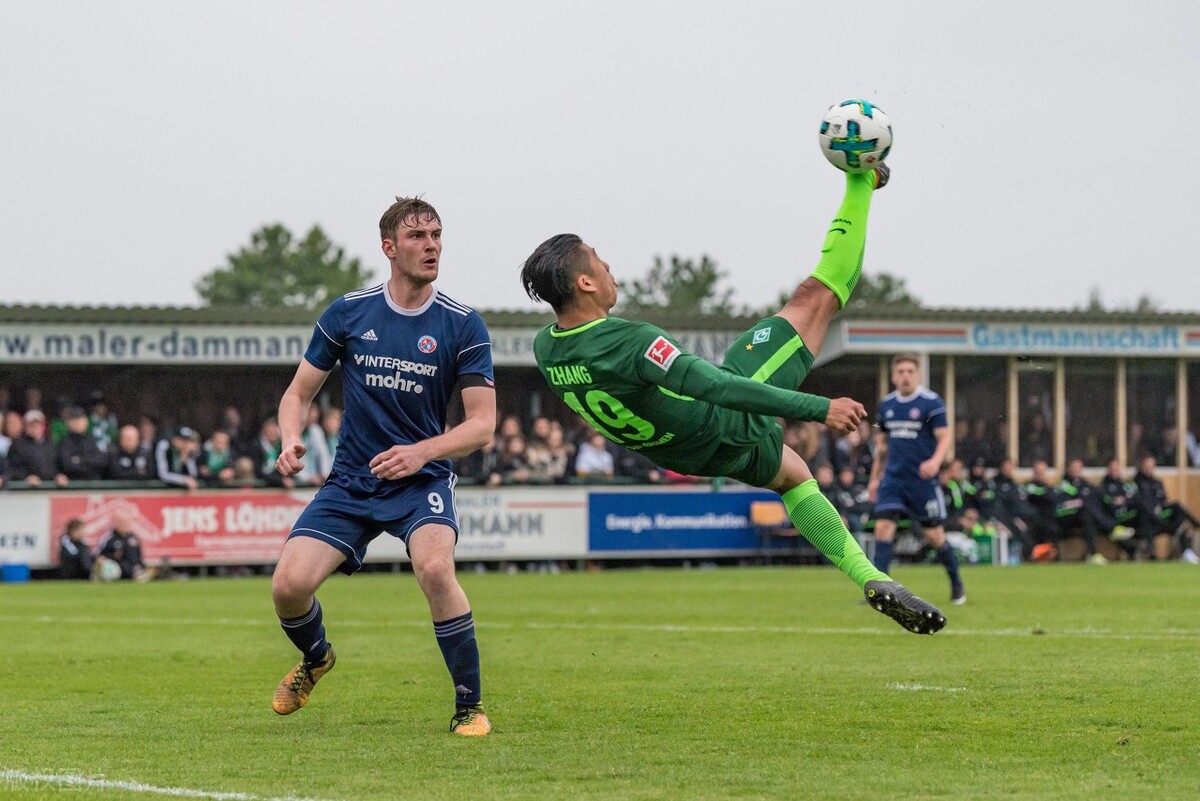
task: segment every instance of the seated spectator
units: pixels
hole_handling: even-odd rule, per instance
[[[279,475],[276,466],[276,461],[281,453],[282,445],[281,430],[276,417],[268,417],[261,425],[257,445],[256,463],[259,477],[270,485],[289,489],[293,488],[299,483],[295,477]]]
[[[1069,460],[1063,477],[1058,486],[1058,504],[1056,513],[1062,536],[1066,537],[1078,534],[1084,539],[1088,561],[1097,564],[1107,564],[1107,559],[1097,551],[1096,542],[1098,536],[1109,536],[1117,524],[1106,512],[1101,500],[1101,493],[1083,476],[1083,459],[1075,458]]]
[[[154,415],[144,414],[139,419],[138,426],[140,439],[143,447],[153,458],[159,439],[158,433],[160,428],[160,422]]]
[[[223,411],[217,429],[224,432],[228,436],[232,452],[237,456],[248,455],[254,448],[250,441],[244,426],[242,416],[238,408],[233,405],[228,405]]]
[[[103,536],[97,545],[95,556],[96,563],[102,560],[110,560],[120,565],[122,578],[135,580],[140,582],[148,580],[154,576],[146,569],[142,556],[139,540],[133,530],[133,515],[128,510],[122,509],[115,512],[112,517],[112,530]]]
[[[579,445],[575,463],[575,474],[583,478],[612,477],[615,473],[615,467],[613,455],[607,450],[605,437],[597,432]]]
[[[1031,478],[1024,486],[1026,500],[1032,515],[1025,519],[1033,534],[1035,545],[1048,546],[1039,551],[1047,555],[1047,562],[1057,557],[1060,550],[1060,528],[1057,515],[1059,503],[1058,492],[1049,479],[1049,465],[1044,459],[1037,459],[1032,462]]]
[[[48,419],[48,439],[56,445],[68,431],[67,414],[75,407],[75,403],[68,396],[59,396],[54,407],[58,412],[55,417]]]
[[[76,518],[68,521],[64,533],[60,536],[59,547],[59,577],[63,579],[88,579],[91,575],[94,558],[83,538],[84,526],[82,520]]]
[[[340,438],[340,433],[342,421],[342,410],[338,408],[329,408],[322,414],[321,425],[324,432],[330,461],[330,469],[326,471],[327,475],[331,470],[332,462],[335,457]]]
[[[60,439],[57,445],[57,460],[59,472],[74,481],[97,481],[103,479],[108,460],[89,432],[89,419],[86,412],[80,407],[71,407],[63,413],[69,429]]]
[[[663,473],[657,465],[640,451],[633,451],[621,446],[617,446],[618,456],[614,458],[619,475],[632,479],[638,483],[649,484],[657,484],[663,480]]]
[[[13,442],[24,433],[24,426],[21,413],[8,409],[3,416],[3,422],[0,426],[0,455],[7,456]]]
[[[530,438],[528,446],[532,447],[536,444],[543,444],[548,440],[552,426],[550,420],[544,416],[538,416],[532,421],[530,432]]]
[[[59,486],[65,486],[68,482],[68,477],[59,471],[57,463],[57,452],[54,446],[46,437],[46,418],[40,410],[32,409],[24,414],[24,434],[13,442],[8,455],[8,465],[9,477],[11,481],[23,481],[31,487],[38,487],[45,481],[52,481]]]
[[[218,430],[204,443],[201,456],[198,461],[199,477],[211,484],[227,484],[233,481],[235,472],[234,467],[235,456],[232,450],[229,436],[224,430]]]
[[[505,483],[520,483],[527,482],[530,478],[530,472],[526,454],[526,449],[524,437],[518,434],[507,439],[499,456],[497,468]]]
[[[151,468],[152,456],[140,441],[140,432],[135,425],[125,425],[119,431],[116,443],[109,451],[105,474],[106,480],[119,481],[148,481],[156,477]]]
[[[1130,558],[1136,557],[1137,548],[1136,538],[1139,514],[1135,499],[1138,487],[1124,477],[1121,463],[1115,458],[1108,463],[1106,473],[1101,483],[1102,501],[1105,512],[1116,524],[1110,534],[1110,538],[1120,546]]]
[[[245,456],[236,457],[234,464],[234,472],[232,483],[237,486],[244,487],[252,487],[257,485],[259,481],[254,461],[251,457]]]
[[[200,438],[198,433],[189,427],[183,426],[178,429],[168,438],[164,438],[158,442],[155,449],[156,478],[170,484],[192,490],[199,486],[199,471],[197,460],[200,449]]]
[[[847,465],[838,473],[837,488],[839,500],[837,506],[847,520],[850,533],[857,535],[862,533],[872,510],[872,505],[868,498],[866,485],[860,478],[856,470]]]
[[[962,521],[964,513],[971,508],[975,489],[964,475],[963,462],[956,458],[943,464],[940,470],[939,481],[942,491],[946,509],[945,530],[964,532],[967,526]]]
[[[89,432],[101,450],[107,452],[108,448],[116,441],[119,433],[119,427],[117,419],[108,406],[103,392],[96,390],[89,395]]]
[[[1139,462],[1138,470],[1134,477],[1135,491],[1134,502],[1138,510],[1138,534],[1143,541],[1152,542],[1154,536],[1161,533],[1170,534],[1176,537],[1183,560],[1192,563],[1200,563],[1200,557],[1192,550],[1191,536],[1193,529],[1200,529],[1200,522],[1184,505],[1169,500],[1163,484],[1154,474],[1156,463],[1153,455],[1145,455]]]
[[[512,437],[523,436],[523,432],[520,420],[516,415],[507,415],[501,421],[498,431],[498,435],[500,442],[497,446],[502,453],[506,444]]]
[[[562,428],[554,429],[544,417],[534,421],[536,431],[538,420],[546,421],[546,439],[530,442],[527,448],[527,458],[531,480],[542,483],[559,483],[565,478],[570,457],[570,453],[564,441]]]
[[[458,460],[455,465],[455,471],[462,476],[470,479],[479,484],[490,486],[496,486],[502,483],[503,479],[499,467],[499,454],[497,450],[498,439],[493,435],[482,448]]]
[[[1028,501],[1024,485],[1016,480],[1014,474],[1015,466],[1011,458],[1005,457],[1001,461],[996,475],[993,480],[995,496],[995,518],[1019,543],[1025,558],[1030,558],[1035,546],[1039,544],[1034,530],[1027,521],[1033,520],[1036,514]]]
[[[307,424],[302,434],[302,441],[306,448],[302,471],[296,477],[298,483],[311,486],[318,486],[324,482],[332,467],[332,455],[329,450],[326,434],[321,425],[321,410],[316,404],[310,404]]]

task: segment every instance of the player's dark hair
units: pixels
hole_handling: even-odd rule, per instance
[[[394,238],[397,230],[400,225],[411,218],[420,223],[436,220],[440,225],[441,221],[435,208],[419,196],[409,198],[396,196],[394,203],[386,210],[380,220],[380,228],[381,240]]]
[[[547,240],[537,247],[524,263],[521,273],[522,286],[532,300],[548,302],[556,313],[561,313],[573,300],[575,278],[584,267],[585,261],[581,238],[574,234],[559,234]]]

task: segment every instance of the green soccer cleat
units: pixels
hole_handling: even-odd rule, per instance
[[[872,580],[867,582],[863,590],[868,604],[878,611],[890,617],[908,631],[920,634],[932,634],[942,629],[946,624],[946,618],[937,608],[912,593],[897,582],[893,581]]]

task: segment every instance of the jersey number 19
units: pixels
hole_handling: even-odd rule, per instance
[[[603,390],[594,389],[586,391],[582,403],[574,391],[564,392],[563,399],[569,407],[581,416],[595,429],[610,440],[619,444],[643,442],[650,440],[654,436],[655,430],[653,424],[635,414],[616,398]]]

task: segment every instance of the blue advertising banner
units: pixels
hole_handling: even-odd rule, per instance
[[[737,551],[754,550],[760,547],[760,540],[749,519],[751,501],[779,499],[777,495],[768,491],[682,492],[612,492],[592,493],[589,497],[589,549],[590,553],[637,551]]]

